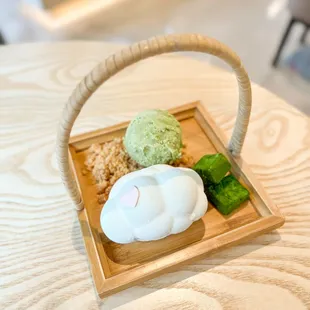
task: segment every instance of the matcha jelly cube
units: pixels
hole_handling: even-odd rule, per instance
[[[193,169],[200,175],[205,185],[209,184],[210,183],[219,183],[224,177],[230,169],[231,165],[224,155],[220,153],[217,154],[207,155],[206,155],[201,158],[196,164]]]
[[[249,199],[249,193],[247,189],[242,186],[236,178],[232,175],[227,175],[229,176],[224,177],[219,184],[213,184],[208,186],[206,190],[208,198],[222,214],[227,215],[233,211],[240,206],[240,204],[244,202]]]

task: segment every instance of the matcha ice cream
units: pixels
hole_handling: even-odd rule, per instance
[[[159,110],[149,110],[141,113],[134,119],[131,122],[126,132],[124,142],[127,151],[130,157],[141,165],[146,167],[157,164],[163,164],[168,163],[177,159],[181,156],[182,139],[180,123],[172,115],[165,111]]]

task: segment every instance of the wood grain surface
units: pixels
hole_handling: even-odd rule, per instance
[[[118,49],[117,45],[102,43],[79,42],[16,45],[0,47],[0,253],[0,309],[191,309],[310,309],[310,124],[309,119],[274,95],[253,84],[253,110],[248,133],[243,150],[243,156],[287,219],[285,225],[277,231],[263,235],[246,244],[229,249],[174,272],[146,282],[100,301],[96,296],[92,282],[83,242],[76,213],[60,181],[54,154],[56,130],[63,106],[76,84],[101,60]],[[205,104],[219,126],[230,136],[234,122],[237,106],[237,84],[233,75],[186,56],[170,55],[147,60],[125,70],[107,82],[90,100],[81,113],[74,128],[74,134],[92,130],[127,120],[146,107],[170,108],[185,102],[200,100]]]

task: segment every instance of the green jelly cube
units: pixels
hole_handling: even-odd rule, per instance
[[[227,215],[233,211],[240,206],[240,204],[244,202],[249,199],[249,191],[241,185],[237,179],[232,175],[228,175],[222,179],[222,180],[219,184],[215,184],[209,185],[206,189],[208,198],[222,214]]]
[[[201,177],[205,185],[211,183],[219,183],[224,177],[230,169],[231,165],[224,155],[220,153],[216,154],[208,155],[206,155],[201,158],[196,164],[193,168]]]

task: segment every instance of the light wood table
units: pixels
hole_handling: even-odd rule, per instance
[[[253,112],[243,153],[244,157],[286,217],[286,224],[279,230],[262,236],[246,244],[228,249],[211,257],[112,296],[100,301],[96,297],[76,213],[59,178],[54,152],[56,129],[63,106],[78,81],[91,70],[93,66],[120,47],[115,44],[83,42],[13,45],[0,48],[0,257],[0,309],[203,309],[310,309],[310,126],[309,119],[274,95],[253,83]],[[237,85],[233,75],[187,56],[171,55],[157,57],[132,66],[107,82],[87,103],[75,125],[74,133],[81,133],[129,119],[142,109],[151,108],[168,108],[199,99],[204,103],[214,117],[218,125],[230,136],[237,107]]]

